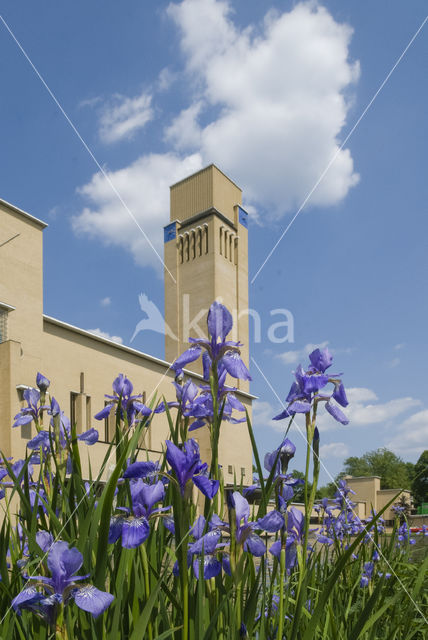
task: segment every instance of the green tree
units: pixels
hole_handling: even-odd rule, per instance
[[[413,498],[414,498],[415,506],[419,506],[423,502],[428,502],[428,450],[425,450],[421,455],[414,466],[414,474],[411,486]]]
[[[302,483],[301,485],[297,485],[293,487],[294,496],[293,497],[293,502],[300,503],[304,503],[304,486]],[[303,480],[304,478],[304,473],[298,470],[294,469],[291,474],[295,478]],[[310,492],[312,484],[308,482],[308,491]]]
[[[385,448],[381,448],[374,451],[368,452],[361,457],[354,456],[347,458],[344,462],[344,471],[346,475],[350,475],[355,477],[364,476],[381,476],[381,489],[410,489],[414,470],[414,465],[408,462],[404,462],[401,458],[392,452]]]
[[[318,499],[329,498],[333,498],[335,494],[338,489],[337,484],[337,482],[331,482],[317,489],[316,498]]]

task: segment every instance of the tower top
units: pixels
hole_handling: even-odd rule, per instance
[[[180,181],[170,187],[170,221],[178,220],[181,222],[196,215],[214,208],[228,218],[231,222],[235,223],[236,205],[242,205],[242,190],[228,177],[213,164]]]

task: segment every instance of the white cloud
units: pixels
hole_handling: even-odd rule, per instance
[[[403,413],[420,405],[420,401],[410,397],[397,398],[384,403],[379,403],[367,404],[352,402],[352,388],[348,394],[350,402],[349,408],[345,409],[345,413],[347,413],[351,423],[355,426],[384,423],[398,416]]]
[[[282,361],[285,365],[292,364],[296,364],[302,361],[304,367],[304,362],[307,358],[310,353],[317,348],[323,349],[327,347],[328,341],[321,342],[323,343],[315,344],[309,343],[299,350],[293,350],[287,351],[281,354],[277,354],[276,357]]]
[[[109,174],[121,195],[157,249],[162,249],[160,227],[168,221],[169,185],[213,161],[243,188],[247,206],[257,211],[261,206],[272,219],[295,210],[337,152],[337,157],[311,199],[311,205],[333,205],[341,200],[358,180],[349,149],[339,151],[341,131],[346,123],[350,102],[350,92],[359,76],[358,62],[349,62],[349,47],[352,31],[349,26],[336,22],[326,9],[313,3],[299,3],[289,13],[269,13],[262,24],[240,29],[232,20],[231,2],[217,0],[184,0],[179,4],[170,4],[167,12],[179,30],[184,67],[180,80],[188,87],[188,105],[174,116],[163,132],[164,143],[170,146],[165,153],[149,153],[140,157],[131,164]],[[78,191],[91,202],[72,220],[75,231],[89,234],[106,243],[120,245],[130,250],[140,265],[158,265],[156,260],[104,179],[98,173]],[[131,136],[154,116],[150,93],[144,92],[135,98],[120,96],[102,114],[100,134],[105,142],[113,142]],[[154,91],[167,88],[172,76],[169,71],[162,71]]]
[[[168,90],[176,79],[176,75],[167,67],[163,68],[159,74],[157,82],[157,89],[161,92]]]
[[[349,455],[349,446],[342,442],[333,442],[333,443],[322,445],[320,448],[320,455],[321,459],[330,458],[344,458]]]
[[[394,346],[395,351],[396,350],[400,350],[404,348],[406,346],[405,343],[399,343]]]
[[[338,423],[325,411],[319,411],[318,414],[317,424],[321,430],[326,431],[338,429],[350,429],[356,427],[360,427],[377,424],[385,425],[405,412],[416,408],[422,405],[420,401],[411,397],[406,397],[398,398],[385,402],[378,402],[378,398],[373,390],[365,388],[352,388],[346,388],[349,404],[346,408],[341,410],[349,417],[349,425],[344,427]]]
[[[92,108],[96,106],[102,102],[102,97],[100,96],[96,96],[88,99],[85,99],[79,102],[78,107],[81,108],[87,107]]]
[[[120,344],[123,344],[123,339],[119,336],[111,335],[107,332],[103,331],[99,328],[94,328],[96,329],[88,329],[89,332],[94,334],[100,337],[116,342]]]
[[[143,91],[140,95],[131,98],[118,94],[114,95],[108,104],[103,107],[102,113],[100,119],[99,135],[102,141],[108,144],[131,138],[137,131],[145,126],[153,117],[153,110],[151,105],[152,99],[151,95]]]
[[[388,364],[390,368],[394,368],[398,366],[399,365],[401,361],[400,358],[397,357],[390,360]]]
[[[358,387],[354,388],[351,387],[346,389],[348,399],[351,404],[357,405],[364,404],[369,402],[376,401],[378,398],[375,392],[371,389]]]
[[[428,438],[428,409],[424,409],[414,414],[408,418],[397,428],[394,436],[386,443],[386,447],[401,456],[404,454],[420,454],[427,448]]]
[[[151,154],[140,158],[126,168],[108,173],[110,179],[161,257],[163,253],[163,226],[169,222],[169,185],[202,168],[202,160],[198,154],[189,155],[183,159],[175,154],[169,154]],[[149,244],[119,200],[102,174],[96,173],[88,183],[79,189],[80,194],[90,201],[91,206],[85,207],[81,213],[72,219],[73,230],[77,233],[85,233],[107,244],[118,245],[130,251],[138,265],[156,267],[161,274],[161,263],[156,258]]]
[[[261,28],[252,27],[242,30],[236,27],[231,18],[230,2],[211,0],[184,0],[179,4],[170,4],[168,13],[180,30],[182,51],[185,57],[186,67],[194,82],[197,101],[202,95],[208,107],[220,107],[220,114],[201,129],[200,150],[205,160],[216,162],[242,186],[248,198],[267,207],[277,218],[301,203],[336,152],[336,160],[311,198],[312,204],[331,205],[341,200],[358,180],[349,150],[339,151],[339,135],[345,123],[350,103],[346,96],[359,75],[359,65],[348,60],[348,49],[352,31],[349,26],[337,23],[326,9],[313,3],[300,3],[289,12],[268,14]],[[193,143],[196,123],[192,124],[189,143]],[[184,131],[179,140],[183,146]]]
[[[171,125],[165,130],[165,139],[173,143],[176,148],[181,149],[187,149],[199,146],[201,138],[201,130],[197,121],[203,105],[202,101],[198,101],[186,109],[182,110],[180,114],[176,117]]]
[[[107,297],[104,298],[100,300],[100,302],[101,306],[106,307],[111,305],[111,298],[107,296]]]
[[[264,429],[267,427],[271,428],[277,431],[284,432],[285,426],[284,421],[276,421],[272,420],[272,416],[278,415],[282,410],[282,406],[276,411],[268,401],[256,400],[253,404],[253,414],[252,421],[253,427],[260,429]]]

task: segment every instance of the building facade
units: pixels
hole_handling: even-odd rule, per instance
[[[411,508],[413,503],[412,500],[411,492],[407,490],[395,489],[381,489],[381,478],[377,476],[358,477],[346,476],[344,478],[354,494],[350,496],[351,501],[356,502],[358,516],[362,519],[370,517],[373,512],[377,513],[383,509],[391,500],[401,492],[400,498],[402,495]],[[388,525],[392,525],[396,516],[392,508],[395,502],[391,506],[387,507],[382,516]]]
[[[233,311],[237,319],[235,338],[245,343],[244,360],[248,365],[248,317],[245,312],[248,306],[248,260],[247,215],[241,206],[241,190],[216,167],[212,165],[171,187],[171,223],[165,227],[165,317],[169,330],[166,335],[166,360],[160,359],[103,338],[43,313],[43,229],[48,225],[7,202],[0,200],[0,448],[4,455],[20,458],[25,455],[26,443],[35,435],[34,426],[26,425],[12,429],[13,419],[23,404],[23,389],[34,385],[36,374],[39,370],[52,381],[51,391],[66,414],[76,423],[78,433],[95,426],[100,432],[100,441],[92,447],[82,448],[82,455],[93,475],[103,459],[113,432],[113,418],[99,424],[92,416],[104,407],[104,393],[111,393],[111,382],[121,372],[133,381],[135,393],[142,393],[146,404],[155,398],[174,399],[172,361],[186,348],[188,336],[198,337],[199,329],[193,319],[200,314],[199,327],[206,327],[206,313],[212,301],[218,297]],[[252,476],[252,451],[246,425],[224,422],[218,456],[227,483],[236,478],[250,485]],[[154,460],[161,455],[168,430],[166,416],[158,414],[145,434],[143,454]],[[202,460],[210,461],[208,429],[204,428],[194,433],[200,444]],[[251,414],[252,399],[247,386],[241,384],[237,391],[238,397]],[[201,381],[200,368],[185,372],[197,382]]]

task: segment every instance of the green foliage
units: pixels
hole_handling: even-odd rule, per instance
[[[318,543],[305,522],[305,534],[296,543],[297,563],[285,570],[285,550],[279,561],[269,554],[256,559],[234,541],[233,536],[227,537],[217,556],[230,555],[231,576],[225,572],[205,581],[201,570],[198,576],[187,562],[189,528],[198,513],[191,495],[182,495],[175,477],[162,459],[159,475],[169,480],[163,505],[171,505],[175,524],[175,535],[162,525],[163,511],[151,523],[149,537],[135,549],[123,548],[120,541],[110,544],[107,537],[115,505],[130,505],[130,480],[121,480],[126,466],[145,455],[137,447],[147,426],[147,420],[143,420],[131,429],[117,418],[115,440],[107,452],[100,473],[86,486],[74,430],[65,448],[73,461],[73,473],[67,476],[57,472],[53,486],[46,485],[46,471],[53,468],[60,469],[54,454],[34,472],[38,493],[44,486],[47,494],[45,509],[38,501],[31,507],[31,488],[23,469],[17,479],[8,460],[3,462],[15,484],[4,500],[9,513],[0,526],[0,640],[119,640],[163,640],[237,640],[244,637],[261,640],[325,640],[345,638],[367,640],[423,640],[425,627],[423,612],[426,605],[426,571],[428,559],[421,568],[411,556],[408,538],[397,547],[395,536],[382,537],[377,527],[382,511],[371,523],[371,534],[362,529],[359,534],[335,538],[330,546]],[[24,610],[20,616],[11,608],[11,601],[23,589],[22,567],[28,575],[39,575],[44,561],[34,535],[42,529],[80,549],[84,559],[81,574],[89,574],[88,582],[114,595],[114,601],[97,620],[71,603],[66,605],[55,627],[49,626],[32,611]],[[247,415],[248,431],[253,444],[257,472],[261,479],[261,501],[255,507],[254,519],[263,517],[279,494],[274,468],[265,480],[250,421]],[[316,463],[310,483],[308,468],[305,474],[294,471],[295,477],[303,477],[306,483],[302,498],[309,513],[317,484]],[[171,436],[178,444],[187,436],[187,428],[179,411],[175,420],[167,412]],[[217,501],[216,510],[233,532],[234,512],[221,499]],[[378,550],[380,555],[369,585],[361,588],[362,574]],[[276,539],[286,544],[289,532],[283,529],[264,538],[269,549]],[[206,500],[205,515],[212,517],[215,503]],[[105,471],[108,467],[109,479],[105,483]],[[172,570],[177,561],[179,574]],[[316,449],[308,444],[309,454]],[[307,543],[313,550],[307,554]]]
[[[319,487],[317,491],[317,499],[329,498],[333,498],[337,490],[337,483],[335,482],[331,482],[326,485],[322,487]]]
[[[356,477],[365,476],[380,476],[381,480],[381,489],[411,489],[412,472],[414,465],[405,462],[394,453],[385,448],[381,448],[374,451],[367,452],[361,457],[352,456],[347,458],[344,462],[344,474]]]
[[[414,466],[414,474],[411,486],[412,493],[414,501],[417,506],[424,502],[428,502],[428,450],[425,450],[421,455]]]

